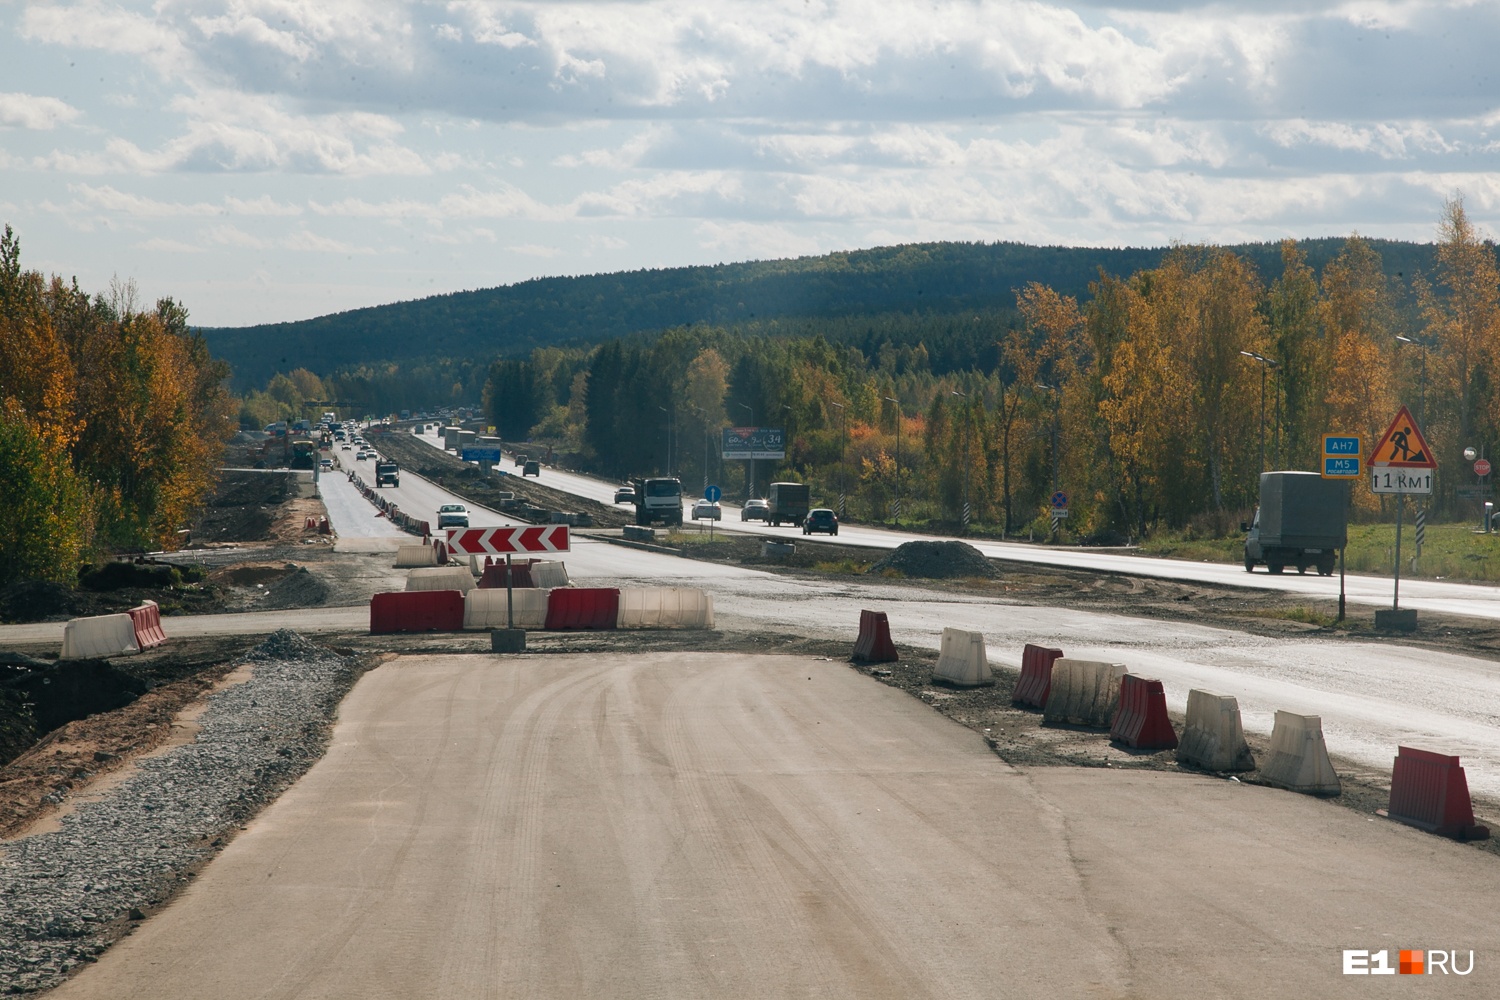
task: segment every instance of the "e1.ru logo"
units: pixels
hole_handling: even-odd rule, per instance
[[[1459,952],[1442,950],[1398,950],[1398,967],[1391,967],[1388,950],[1376,951],[1345,949],[1343,953],[1343,974],[1350,975],[1430,975],[1440,971],[1444,974],[1467,975],[1472,973],[1474,966],[1474,951],[1467,952],[1467,967],[1461,970],[1458,966]]]

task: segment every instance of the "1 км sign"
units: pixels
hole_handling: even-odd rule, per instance
[[[1430,495],[1433,491],[1433,471],[1429,470],[1382,467],[1371,467],[1371,488],[1374,493],[1416,495]]]

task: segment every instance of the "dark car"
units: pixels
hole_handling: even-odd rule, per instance
[[[536,460],[528,460],[523,467],[523,477],[528,476],[539,477],[540,473],[540,463]]]
[[[768,520],[769,506],[765,499],[751,499],[746,501],[741,510],[741,521],[757,520],[764,521]]]
[[[809,511],[803,522],[803,534],[808,535],[817,532],[822,532],[834,535],[838,535],[838,519],[836,514],[833,510],[825,508],[816,508]]]

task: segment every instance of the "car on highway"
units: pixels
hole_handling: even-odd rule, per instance
[[[691,518],[697,520],[710,520],[717,521],[721,520],[721,509],[720,504],[706,500],[699,500],[694,503],[691,513]]]
[[[768,519],[769,508],[768,501],[761,499],[751,499],[746,501],[741,510],[741,521],[757,520],[764,521]]]
[[[323,471],[331,471],[333,467],[333,462],[331,458],[322,458],[320,461],[320,469]]]
[[[621,486],[616,489],[614,496],[614,503],[634,503],[635,497],[634,487],[630,486]]]
[[[437,525],[439,529],[449,527],[469,527],[469,513],[465,504],[443,504],[438,508],[437,517]]]
[[[539,461],[533,460],[529,460],[524,464],[523,471],[523,477],[530,476],[539,478],[540,472],[540,465]]]
[[[808,535],[821,532],[833,535],[838,535],[838,519],[836,514],[833,510],[826,508],[816,508],[809,511],[803,522],[803,534]]]
[[[341,444],[341,450],[353,450],[352,445],[348,443]]]
[[[358,461],[365,461],[368,457],[367,451],[361,450],[355,454],[355,459]]]

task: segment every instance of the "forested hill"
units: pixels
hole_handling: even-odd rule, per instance
[[[934,316],[973,310],[1008,310],[1015,305],[1015,290],[1034,280],[1082,300],[1100,270],[1123,277],[1156,266],[1166,250],[1039,247],[1013,243],[935,243],[915,244],[794,259],[537,279],[509,286],[447,294],[286,323],[202,330],[214,355],[231,363],[238,387],[264,384],[274,372],[305,366],[322,374],[370,363],[426,357],[479,358],[518,354],[548,344],[593,343],[634,333],[695,324],[763,326],[769,320],[912,314]],[[1401,287],[1417,272],[1432,273],[1432,245],[1370,240],[1392,278],[1402,274]],[[1267,242],[1230,248],[1253,262],[1267,284],[1281,274],[1280,246]],[[1301,243],[1315,271],[1339,252],[1342,237]]]

